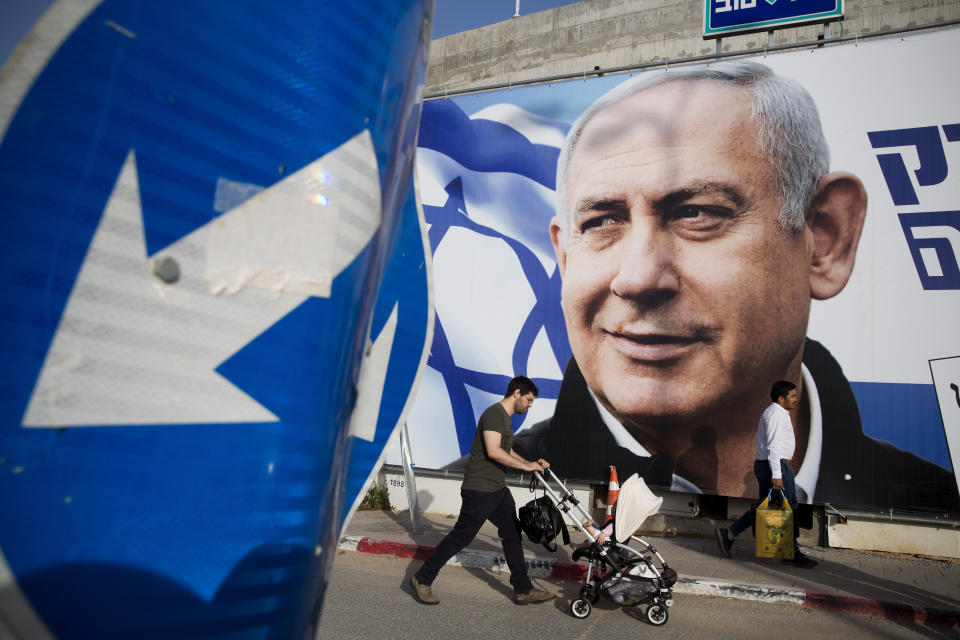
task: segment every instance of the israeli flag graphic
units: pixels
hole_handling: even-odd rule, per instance
[[[570,124],[544,118],[511,104],[494,104],[468,116],[454,100],[437,100],[425,102],[418,143],[416,172],[433,256],[436,318],[430,356],[408,422],[416,465],[438,468],[468,453],[479,415],[492,403],[501,399],[511,377],[525,374],[539,386],[540,396],[528,414],[513,417],[515,430],[552,416],[564,369],[571,354],[560,307],[560,281],[548,228],[554,214],[556,161]]]

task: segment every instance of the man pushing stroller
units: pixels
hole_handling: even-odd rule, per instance
[[[555,598],[556,594],[534,588],[528,577],[521,542],[520,532],[516,523],[516,505],[504,479],[507,468],[538,472],[549,468],[549,463],[542,459],[530,463],[512,450],[513,432],[510,417],[514,414],[523,414],[529,409],[538,393],[536,385],[527,377],[519,376],[512,379],[502,400],[493,404],[481,415],[471,449],[464,480],[461,487],[462,507],[454,528],[438,545],[428,559],[410,580],[416,599],[425,604],[439,604],[439,598],[433,594],[431,585],[446,562],[473,540],[486,520],[490,520],[497,527],[511,576],[510,581],[514,589],[514,603],[519,604],[541,603]]]

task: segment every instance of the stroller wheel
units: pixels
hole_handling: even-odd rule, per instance
[[[591,602],[584,598],[579,598],[571,602],[570,609],[571,614],[576,618],[583,619],[590,615],[592,608]]]
[[[669,614],[668,613],[667,607],[662,604],[654,603],[647,607],[646,614],[647,619],[652,625],[657,626],[663,625],[667,622]]]

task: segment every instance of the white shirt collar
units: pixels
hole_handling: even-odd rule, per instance
[[[801,364],[803,380],[808,396],[810,417],[810,427],[805,456],[798,471],[795,475],[795,482],[798,492],[798,501],[802,503],[812,503],[818,478],[822,446],[822,416],[817,388],[812,376],[806,366]],[[599,401],[588,385],[588,392],[598,410],[599,415],[618,445],[639,456],[650,457],[649,453]],[[693,493],[702,493],[702,491],[686,479],[674,474],[671,490]]]
[[[628,450],[638,456],[648,457],[651,455],[599,401],[588,385],[587,389],[596,407],[603,422],[619,446]],[[671,491],[699,494],[703,492],[692,483],[678,475],[672,474]]]
[[[630,451],[636,455],[646,457],[651,455],[599,401],[593,391],[587,385],[587,390],[599,412],[601,418],[618,445]]]
[[[809,433],[805,455],[799,469],[795,475],[798,502],[809,504],[813,502],[815,488],[818,480],[822,449],[822,416],[818,390],[815,382],[811,374],[805,365],[801,365],[804,386],[807,392],[810,418],[809,419]]]

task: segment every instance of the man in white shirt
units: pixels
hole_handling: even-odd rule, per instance
[[[765,499],[770,491],[782,491],[795,512],[797,507],[796,489],[793,471],[789,463],[795,452],[795,436],[789,412],[797,408],[799,401],[799,394],[795,384],[781,379],[773,384],[770,393],[772,402],[763,413],[757,426],[754,472],[758,482],[760,499]],[[729,528],[717,528],[716,535],[721,555],[729,559],[734,538],[751,525],[751,512],[747,511]],[[794,558],[782,561],[803,568],[814,568],[817,562],[801,553],[797,544],[798,526],[794,518]]]

